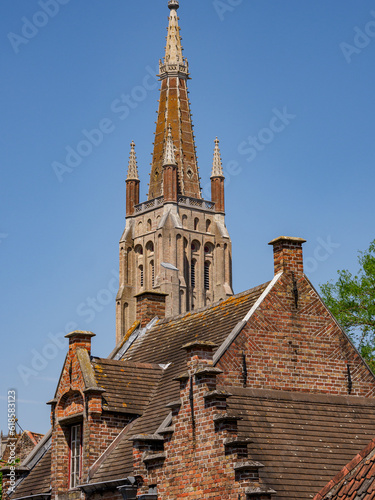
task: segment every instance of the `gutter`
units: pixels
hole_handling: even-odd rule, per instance
[[[91,483],[79,485],[76,487],[81,490],[85,493],[90,494],[96,492],[103,492],[111,490],[114,491],[122,488],[125,486],[133,486],[135,483],[135,478],[131,476],[126,478],[116,480],[99,482],[97,483]],[[21,500],[20,498],[16,500]]]

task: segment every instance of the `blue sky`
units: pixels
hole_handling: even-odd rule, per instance
[[[0,394],[0,428],[6,430],[6,399],[8,389],[18,389],[18,418],[23,428],[45,433],[49,426],[49,409],[44,403],[53,397],[67,347],[60,341],[63,334],[75,328],[94,331],[93,355],[107,356],[115,344],[115,293],[118,264],[118,244],[125,222],[125,176],[131,139],[135,141],[141,180],[141,199],[146,197],[158,94],[153,75],[163,54],[168,14],[167,1],[61,0],[58,6],[51,0],[19,0],[1,5],[0,44],[3,67],[1,82],[1,145],[0,220],[2,372]],[[338,269],[357,270],[357,250],[365,249],[374,238],[375,7],[372,1],[350,2],[318,0],[311,2],[258,0],[181,0],[180,19],[185,55],[189,61],[192,80],[188,83],[203,187],[209,180],[215,136],[219,137],[227,183],[226,188],[227,225],[233,241],[234,287],[236,293],[269,280],[273,274],[272,249],[266,243],[280,235],[305,237],[306,272],[315,286],[335,278]],[[100,125],[107,132],[96,136],[96,145],[68,171],[56,175],[53,165],[66,163],[67,150],[76,150],[80,142]],[[130,106],[119,109],[121,95],[131,95]],[[96,310],[89,304],[100,297]]]

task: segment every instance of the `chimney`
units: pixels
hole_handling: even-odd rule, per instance
[[[303,239],[294,237],[281,236],[269,242],[269,245],[273,245],[274,263],[274,270],[275,274],[282,272],[293,272],[297,275],[303,275],[303,259],[302,244],[307,241]]]
[[[69,351],[75,350],[78,348],[86,348],[90,356],[91,350],[91,338],[95,336],[95,334],[89,331],[74,331],[64,336],[69,339]]]
[[[136,308],[136,317],[141,323],[141,328],[145,327],[152,319],[156,317],[160,318],[165,318],[165,307],[166,297],[168,294],[152,291],[147,291],[139,293],[135,296],[137,301]]]

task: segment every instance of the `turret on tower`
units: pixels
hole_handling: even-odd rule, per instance
[[[170,12],[164,59],[160,63],[160,74],[161,88],[148,195],[148,201],[139,204],[139,177],[134,143],[132,141],[126,183],[126,226],[120,242],[120,284],[117,296],[116,333],[119,342],[137,318],[137,297],[153,297],[154,302],[163,295],[166,316],[173,316],[200,308],[232,295],[231,242],[225,223],[224,208],[224,180],[219,143],[216,138],[211,179],[212,201],[202,200],[199,174],[187,87],[187,81],[190,77],[187,59],[183,55],[177,11],[180,3],[176,0],[168,0]]]
[[[134,208],[139,202],[139,189],[140,181],[138,176],[137,161],[135,151],[135,144],[132,140],[131,147],[130,155],[129,157],[128,170],[126,182],[126,216],[128,217],[134,215]]]

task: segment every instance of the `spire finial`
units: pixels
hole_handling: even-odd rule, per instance
[[[219,146],[219,141],[217,137],[216,136],[215,143],[214,153],[213,160],[213,165],[211,177],[224,177],[222,165],[221,154]]]
[[[171,11],[173,8],[173,10],[177,10],[179,7],[179,1],[177,0],[168,0],[168,7]]]
[[[130,145],[131,147],[131,151],[130,151],[128,167],[127,180],[139,180],[138,172],[136,155],[135,150],[135,144],[133,140]]]
[[[175,147],[173,141],[172,132],[172,128],[170,124],[168,126],[168,133],[166,141],[164,153],[163,166],[166,166],[177,165],[177,163],[175,157]]]
[[[179,7],[179,2],[176,0],[169,0],[168,5],[170,13],[167,38],[166,39],[166,48],[164,64],[168,66],[171,65],[176,65],[176,64],[184,66],[186,61],[184,60],[182,52],[182,46],[181,41],[180,30],[178,22],[178,16],[177,11]]]

